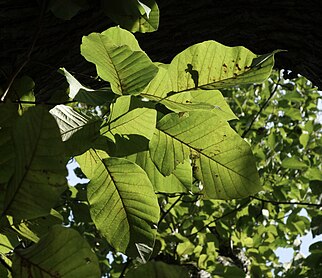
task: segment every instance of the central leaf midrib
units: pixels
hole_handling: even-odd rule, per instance
[[[199,154],[203,155],[204,156],[210,160],[211,160],[217,163],[228,170],[229,170],[236,174],[253,183],[255,181],[253,181],[241,174],[237,172],[233,169],[216,160],[208,155],[204,153],[198,149],[189,145],[178,138],[175,137],[163,130],[160,130],[158,127],[158,130],[162,132],[168,136],[179,142],[185,146],[189,148],[194,150],[195,151]]]

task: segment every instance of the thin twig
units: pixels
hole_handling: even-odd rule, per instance
[[[78,102],[74,100],[73,100],[62,102],[49,102],[33,101],[26,101],[18,100],[16,101],[12,101],[13,103],[26,104],[35,104],[35,105],[39,104],[46,105],[53,105],[68,104]]]
[[[275,205],[285,204],[286,205],[296,205],[309,206],[318,207],[318,208],[322,207],[322,204],[315,204],[304,202],[296,202],[282,201],[278,201],[263,199],[260,198],[255,196],[249,196],[253,199],[254,199],[267,203],[271,203]]]
[[[123,278],[125,276],[127,268],[129,267],[132,262],[132,259],[128,258],[128,259],[123,269],[122,270],[121,275],[120,273],[120,278]]]
[[[188,237],[191,237],[197,234],[206,228],[209,228],[211,224],[212,224],[234,213],[239,211],[247,205],[250,201],[249,198],[245,203],[241,204],[239,204],[232,210],[227,213],[222,215],[222,216],[214,218],[215,219],[209,222],[209,223],[205,225],[197,231],[189,235]]]
[[[41,13],[39,19],[39,27],[33,38],[32,43],[26,55],[26,58],[16,70],[12,75],[9,82],[7,87],[1,98],[1,102],[5,102],[4,101],[7,96],[12,85],[14,81],[22,70],[29,62],[36,43],[38,39],[42,29],[42,19],[45,11],[46,5],[46,1],[43,1],[43,4],[41,9]]]
[[[177,199],[170,207],[167,211],[164,212],[162,216],[161,216],[159,221],[158,224],[159,225],[171,210],[180,200],[183,196],[184,195],[180,195]]]
[[[260,108],[260,109],[256,114],[254,118],[252,120],[250,124],[247,129],[245,129],[241,136],[243,139],[251,129],[253,125],[260,115],[276,92],[279,85],[280,85],[279,83],[281,79],[280,75],[276,84],[274,88],[270,95]]]

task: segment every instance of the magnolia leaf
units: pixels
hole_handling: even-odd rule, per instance
[[[95,106],[102,105],[113,100],[115,96],[110,89],[106,88],[98,89],[100,90],[95,90],[88,88],[84,86],[72,75],[64,68],[62,68],[58,70],[61,73],[66,77],[66,79],[69,84],[69,97],[79,102],[80,102]]]
[[[50,0],[48,6],[48,7],[54,15],[58,18],[65,20],[69,20],[75,16],[86,4],[86,0]]]
[[[159,23],[159,10],[157,5],[154,0],[113,0],[111,1],[102,1],[102,8],[105,13],[114,21],[119,24],[124,28],[132,32],[143,32],[141,33],[157,31]]]
[[[156,110],[147,108],[138,108],[131,110],[131,96],[123,96],[118,98],[115,104],[112,104],[111,110],[111,114],[109,118],[107,123],[105,123],[101,131],[105,135],[113,139],[115,134],[124,135],[134,134],[146,137],[147,139],[151,139],[153,135],[155,129],[156,123]]]
[[[77,112],[72,108],[68,106],[62,105],[58,105],[49,111],[55,118],[60,129],[61,135],[64,142],[66,154],[70,156],[78,155],[88,150],[94,143],[98,138],[100,134],[100,126],[102,121],[98,118],[90,118],[84,115]]]
[[[12,135],[12,130],[14,123],[18,116],[17,110],[14,104],[8,103],[4,104],[0,104],[0,186],[7,184],[14,172],[14,159],[15,157],[13,140]]]
[[[65,157],[63,144],[61,138],[58,127],[54,119],[44,107],[36,106],[31,108],[26,112],[17,120],[13,130],[13,138],[15,149],[15,164],[14,169],[15,173],[9,183],[6,193],[4,203],[4,214],[8,214],[13,216],[17,219],[29,219],[47,215],[56,202],[61,193],[66,189],[66,179],[67,171],[65,166],[68,160]]]
[[[95,151],[91,150],[77,158],[83,172],[90,180],[88,187],[88,199],[90,206],[90,212],[93,220],[97,228],[111,245],[117,250],[130,256],[139,259],[144,262],[148,260],[153,248],[159,215],[159,208],[156,195],[154,194],[153,187],[145,172],[139,166],[128,160],[120,158],[110,158],[102,159]]]
[[[15,249],[13,260],[13,276],[18,278],[31,277],[60,277],[64,278],[81,277],[91,277],[96,278],[100,277],[100,270],[98,260],[96,256],[92,251],[86,240],[76,231],[70,228],[65,228],[55,224],[50,230],[39,242],[25,249]]]
[[[130,33],[119,28],[113,28],[109,30],[110,37],[106,32],[101,34],[95,33],[83,37],[81,48],[81,53],[85,58],[87,60],[95,64],[99,76],[106,81],[110,82],[112,90],[114,93],[122,95],[127,94],[139,94],[147,85],[157,73],[158,69],[144,52],[135,47],[133,50],[133,38],[129,35],[124,36],[124,39],[119,39],[125,32]]]
[[[260,56],[256,55],[247,49],[241,46],[235,47],[228,47],[214,41],[206,41],[201,43],[193,45],[182,52],[175,57],[167,68],[163,67],[162,72],[159,72],[144,91],[145,94],[152,95],[157,95],[162,98],[171,95],[189,90],[200,88],[201,89],[216,89],[234,86],[243,84],[260,83],[264,81],[270,76],[274,63],[274,52],[270,54]],[[256,63],[252,60],[256,59]]]
[[[130,270],[125,276],[127,278],[140,278],[144,277],[155,278],[186,278],[190,277],[190,276],[187,269],[182,266],[166,264],[166,263],[159,261],[152,261],[140,266],[135,269]]]
[[[162,175],[155,165],[151,159],[149,151],[145,151],[134,154],[126,158],[134,162],[138,165],[145,171],[149,178],[154,188],[154,192],[171,193],[178,193],[185,192],[194,191],[192,185],[192,168],[189,161],[184,161],[184,163],[180,163],[173,172],[173,173],[168,176]]]
[[[165,175],[171,174],[178,164],[189,158],[191,159],[194,169],[195,176],[202,181],[204,188],[205,195],[210,198],[225,199],[242,198],[258,192],[261,188],[255,162],[252,153],[248,144],[231,128],[227,122],[214,113],[207,111],[197,111],[178,114],[171,113],[165,116],[157,123],[157,130],[154,136],[150,142],[150,153],[152,159],[160,171]]]

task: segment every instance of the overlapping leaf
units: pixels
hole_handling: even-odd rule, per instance
[[[156,230],[155,230],[159,215],[159,208],[156,196],[153,191],[153,187],[145,172],[139,166],[128,160],[119,158],[111,158],[101,159],[95,151],[91,150],[77,158],[82,170],[90,181],[88,188],[88,200],[90,204],[90,212],[93,220],[97,228],[107,240],[115,249],[132,257],[146,261],[152,251]]]
[[[209,111],[198,112],[194,112],[184,113],[183,115],[171,113],[162,118],[157,125],[157,130],[153,138],[150,142],[150,151],[151,157],[158,168],[164,175],[168,175],[173,172],[177,165],[190,157],[193,165],[196,177],[202,181],[206,196],[210,198],[227,199],[244,197],[254,193],[260,190],[259,178],[253,156],[249,146],[239,135],[232,130],[227,122],[217,115]]]
[[[56,203],[59,196],[65,189],[67,172],[65,167],[66,161],[63,145],[57,124],[54,119],[45,108],[39,106],[31,108],[20,117],[16,122],[13,132],[13,136],[15,155],[15,159],[14,174],[7,187],[4,203],[4,213],[11,215],[19,219],[27,219],[34,218],[48,214],[53,205]]]
[[[111,1],[102,1],[102,7],[104,12],[113,20],[124,28],[132,32],[152,32],[158,29],[159,21],[159,10],[157,5],[154,0],[113,0]]]
[[[95,140],[99,137],[100,133],[100,127],[102,120],[95,118],[91,119],[77,112],[72,108],[68,106],[62,105],[58,105],[51,109],[50,112],[56,120],[58,124],[61,134],[63,140],[65,145],[66,154],[71,156],[80,154],[89,149]]]
[[[188,192],[193,190],[192,183],[192,169],[189,161],[184,161],[184,163],[180,163],[173,172],[173,173],[167,176],[162,175],[155,165],[151,159],[149,151],[145,151],[126,157],[130,160],[134,162],[142,168],[147,174],[156,192],[171,193]]]
[[[112,91],[117,94],[138,94],[143,90],[156,74],[158,69],[144,52],[140,50],[134,36],[128,32],[117,27],[108,30],[100,34],[97,33],[93,33],[88,36],[83,37],[81,48],[82,55],[90,62],[95,64],[99,76],[103,79],[111,83]]]
[[[62,68],[58,71],[61,73],[65,76],[67,81],[69,84],[69,97],[79,102],[84,103],[95,106],[107,104],[105,103],[110,102],[114,99],[115,96],[111,90],[110,88],[102,88],[98,90],[94,90],[86,87],[82,85],[79,81],[64,68]]]
[[[112,106],[111,110],[111,114],[107,122],[103,128],[101,132],[107,136],[114,135],[114,134],[125,135],[134,134],[145,137],[148,139],[152,138],[155,129],[156,123],[156,110],[147,108],[137,108],[132,110],[131,103],[131,96],[122,96],[117,99],[116,103]]]
[[[75,230],[62,227],[58,225],[54,225],[50,230],[48,234],[41,238],[39,242],[26,249],[15,249],[13,261],[13,276],[18,278],[31,277],[62,277],[66,278],[79,277],[85,277],[100,278],[100,270],[98,260],[96,256],[92,251],[86,240]]]

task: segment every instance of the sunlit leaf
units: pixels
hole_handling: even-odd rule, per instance
[[[150,143],[150,151],[151,157],[158,168],[164,175],[168,175],[173,172],[177,165],[190,157],[194,166],[194,172],[197,178],[201,180],[204,186],[204,191],[207,197],[211,198],[226,199],[245,197],[256,192],[261,188],[257,171],[249,145],[232,130],[228,123],[212,112],[202,111],[204,112],[191,112],[180,115],[172,113],[167,115],[160,120],[157,125],[157,130],[153,138]]]
[[[156,196],[153,191],[153,187],[145,172],[140,167],[126,159],[116,158],[111,158],[101,159],[98,154],[91,150],[77,158],[82,170],[90,181],[88,188],[88,199],[90,206],[90,212],[93,220],[97,228],[112,246],[117,250],[145,262],[151,254],[153,248],[156,230],[155,230],[159,215],[159,208]]]
[[[18,278],[29,277],[91,277],[95,278],[100,277],[100,270],[97,258],[84,238],[74,230],[66,228],[56,225],[51,228],[48,234],[41,238],[39,242],[25,249],[15,249],[13,261],[13,276]]]
[[[106,81],[110,82],[112,90],[114,93],[122,95],[127,94],[138,94],[146,87],[149,82],[157,73],[158,69],[144,52],[133,46],[133,35],[117,27],[116,27],[102,33],[94,33],[83,37],[81,48],[81,54],[90,62],[95,64],[99,76]],[[124,39],[114,39],[114,37],[120,38],[120,35],[124,35]]]

